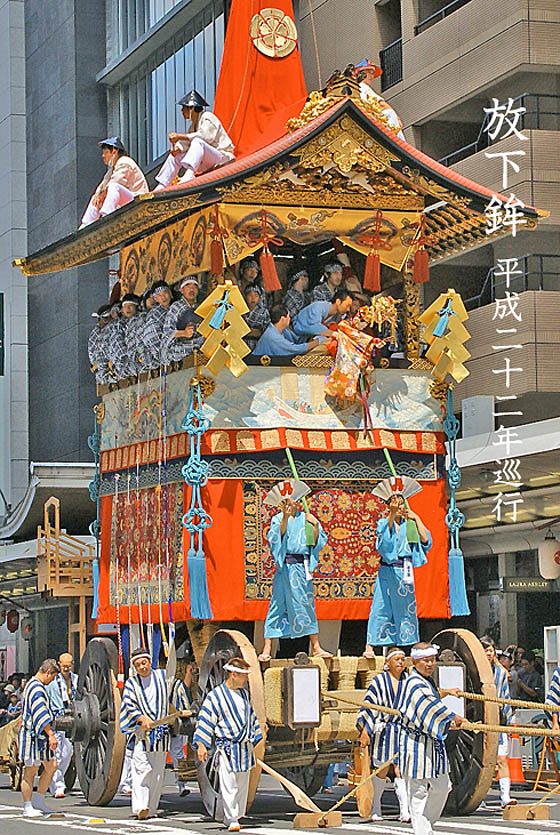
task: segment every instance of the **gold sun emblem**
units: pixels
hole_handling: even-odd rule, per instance
[[[295,49],[297,41],[297,31],[294,21],[280,9],[272,8],[266,8],[254,15],[250,25],[250,35],[254,45],[264,55],[275,58],[281,58],[287,56]]]

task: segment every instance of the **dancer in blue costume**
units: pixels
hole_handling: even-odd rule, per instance
[[[406,506],[404,499],[418,492],[422,489],[416,480],[403,476],[384,479],[372,492],[387,502],[389,511],[388,516],[379,520],[377,525],[376,548],[381,557],[367,628],[367,641],[364,657],[374,657],[373,647],[395,644],[404,646],[414,644],[419,640],[413,569],[424,565],[427,561],[427,554],[432,544],[431,535],[418,515]],[[418,531],[418,542],[409,543],[407,539],[407,523],[409,519],[415,521]]]
[[[275,563],[275,571],[269,608],[264,627],[264,645],[259,660],[266,661],[271,659],[272,638],[297,638],[309,635],[312,656],[331,657],[331,654],[322,649],[319,642],[318,625],[315,608],[312,574],[318,564],[318,555],[328,540],[316,517],[298,508],[298,502],[310,489],[302,482],[291,479],[280,483],[268,493],[265,502],[279,506],[281,511],[273,517],[267,537]],[[313,526],[314,545],[306,545],[306,521]]]

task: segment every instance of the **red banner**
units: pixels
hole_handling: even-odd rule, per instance
[[[188,535],[181,525],[187,494],[186,486],[171,485],[157,498],[158,486],[142,490],[141,508],[149,508],[150,519],[136,529],[136,511],[125,494],[102,497],[102,537],[99,622],[115,622],[117,617],[115,602],[119,597],[119,618],[122,623],[140,621],[138,599],[142,600],[142,620],[168,621],[168,601],[175,621],[183,621],[190,618],[187,569],[185,556],[188,546]],[[262,505],[262,496],[268,483],[215,479],[203,489],[203,505],[214,521],[204,539],[210,599],[215,620],[264,620],[267,611],[273,567],[265,538],[271,510]],[[335,485],[325,484],[315,489],[310,499],[311,510],[319,517],[329,537],[314,578],[318,619],[364,619],[368,617],[379,558],[374,546],[376,520],[386,512],[383,503],[368,491],[365,482],[352,482]],[[427,565],[415,571],[416,594],[419,616],[432,619],[449,617],[448,588],[448,535],[445,523],[446,503],[445,481],[441,479],[436,482],[424,482],[422,491],[410,500],[411,507],[418,513],[432,534],[433,542]],[[136,568],[138,541],[142,555],[138,563],[142,568],[139,583]],[[183,508],[175,501],[176,491],[183,489]],[[160,539],[167,527],[167,546]],[[182,554],[178,543],[181,534],[183,541]]]

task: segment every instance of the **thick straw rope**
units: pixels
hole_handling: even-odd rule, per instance
[[[521,736],[553,737],[560,738],[560,730],[556,731],[550,729],[535,726],[529,727],[516,725],[506,726],[477,723],[463,722],[459,728],[479,732],[515,734]],[[338,696],[332,691],[322,691],[322,696],[353,705],[360,708],[366,708],[386,713],[391,715],[402,716],[401,711],[387,706],[370,703],[362,703]]]
[[[506,705],[510,705],[514,707],[534,709],[541,709],[545,711],[560,713],[560,707],[544,703],[540,703],[508,698],[487,696],[480,694],[476,694],[462,691],[458,691],[458,696],[471,700],[480,701],[486,701]]]

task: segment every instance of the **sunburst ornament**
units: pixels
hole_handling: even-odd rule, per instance
[[[282,58],[287,56],[295,49],[297,42],[297,29],[295,23],[291,17],[281,10],[276,8],[266,8],[255,14],[251,20],[250,27],[250,36],[255,47],[264,55],[274,58]]]

